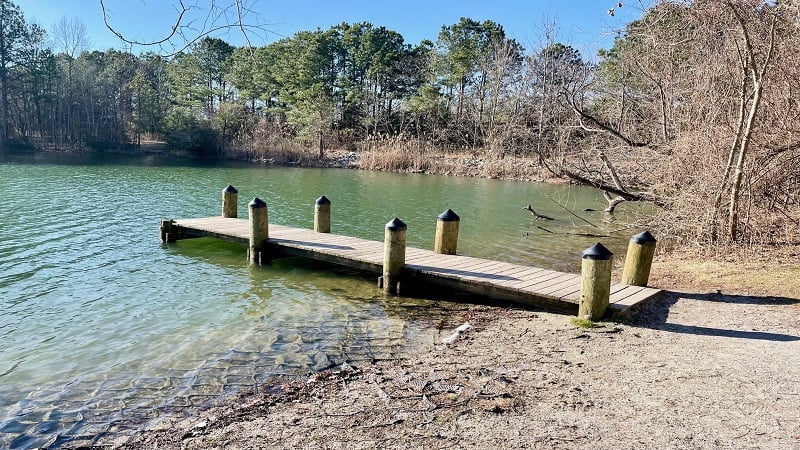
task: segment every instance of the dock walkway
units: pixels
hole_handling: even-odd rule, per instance
[[[403,280],[416,280],[533,305],[552,307],[572,312],[577,311],[582,279],[579,275],[467,256],[439,254],[429,250],[407,247],[402,274]],[[328,233],[319,233],[312,230],[269,224],[269,250],[279,253],[310,258],[381,274],[383,265],[384,243],[380,242]],[[173,220],[172,232],[175,239],[207,237],[248,245],[250,230],[248,220],[244,219],[215,217]],[[613,311],[622,311],[638,303],[658,295],[661,290],[612,282],[610,294],[609,308]]]

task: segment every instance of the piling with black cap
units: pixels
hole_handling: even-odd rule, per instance
[[[330,233],[330,224],[331,202],[324,194],[315,201],[314,231],[321,233]]]
[[[248,205],[250,231],[250,235],[248,253],[248,257],[251,262],[257,263],[261,263],[266,246],[266,242],[269,236],[268,229],[268,213],[267,204],[256,196]]]
[[[582,255],[581,286],[581,293],[579,301],[578,319],[598,320],[603,317],[609,304],[612,263],[614,254],[601,244],[597,243],[584,251]]]
[[[238,190],[229,184],[226,188],[222,190],[222,217],[227,218],[237,218],[238,200]]]
[[[175,242],[177,239],[177,233],[173,232],[172,226],[174,222],[173,220],[161,220],[160,229],[160,239],[162,243],[171,242]]]
[[[627,284],[637,286],[647,286],[657,241],[649,231],[645,231],[632,237],[629,243],[621,282]]]
[[[406,242],[406,234],[407,226],[403,221],[396,217],[385,225],[383,275],[379,281],[385,292],[391,294],[399,294],[399,278],[401,269],[405,262]]]
[[[458,235],[460,218],[452,209],[448,209],[438,216],[437,221],[434,248],[435,253],[451,255],[455,255],[457,250]]]

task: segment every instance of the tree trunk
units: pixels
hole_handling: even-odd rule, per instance
[[[668,110],[665,90],[661,82],[659,82],[658,85],[661,103],[662,127],[662,136],[665,142],[669,142],[668,114]]]
[[[462,79],[461,84],[460,82],[459,96],[457,114],[456,119],[459,124],[462,116],[464,98],[466,83],[466,81]]]
[[[715,198],[712,213],[712,240],[717,240],[717,222],[724,190],[731,173],[736,152],[740,144],[745,122],[745,113],[748,96],[746,92],[746,85],[747,81],[746,70],[744,72],[740,86],[740,97],[735,136],[730,148],[727,159],[726,164]]]
[[[600,152],[599,157],[609,171],[614,184],[617,189],[622,192],[627,192],[615,169],[606,155],[602,152]],[[612,198],[608,191],[603,191],[604,196],[608,203],[607,208],[603,211],[610,214],[614,213],[615,209],[619,204],[624,202],[626,199],[620,195]]]
[[[741,33],[744,40],[748,69],[753,85],[753,96],[744,130],[741,137],[730,197],[728,238],[732,243],[740,239],[739,218],[739,205],[741,198],[741,188],[744,175],[744,164],[750,145],[754,122],[759,109],[762,96],[764,77],[772,56],[775,44],[775,29],[777,17],[773,16],[769,34],[769,42],[767,52],[760,67],[756,61],[754,51],[745,20],[739,13],[734,4],[728,3],[739,23]]]
[[[739,150],[732,183],[729,210],[729,225],[728,234],[730,242],[736,242],[739,238],[739,206],[741,194],[741,187],[744,176],[744,163],[750,146],[753,124],[759,107],[763,85],[760,80],[754,84],[754,95],[748,115],[747,122],[740,141]]]
[[[1,8],[0,9],[0,93],[0,145],[0,149],[4,149],[9,139],[9,116],[8,89],[8,76],[7,72],[8,58],[8,52],[6,46],[6,41],[5,37],[6,31],[6,27],[5,18],[6,14],[4,2],[0,1]]]

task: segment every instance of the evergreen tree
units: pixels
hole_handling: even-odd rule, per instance
[[[14,66],[20,63],[20,58],[23,50],[29,42],[30,33],[23,15],[18,6],[10,0],[0,0],[0,146],[5,146],[10,138],[10,114],[9,95],[10,71]]]

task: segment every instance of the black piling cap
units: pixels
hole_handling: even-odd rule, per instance
[[[453,211],[450,209],[448,209],[438,216],[438,220],[445,222],[458,222],[460,221],[460,217]]]
[[[236,188],[229,184],[223,191],[225,193],[233,194],[237,194],[238,192],[238,190]]]
[[[642,245],[655,245],[657,241],[652,234],[648,230],[633,236],[630,241],[637,244]]]
[[[401,220],[396,217],[393,219],[385,225],[386,230],[391,231],[399,231],[406,230],[407,228],[406,224]]]
[[[316,205],[329,205],[332,203],[331,202],[326,196],[322,195],[322,196],[318,198],[315,202]]]
[[[265,202],[259,198],[257,197],[250,202],[248,206],[251,208],[263,208],[267,206]]]
[[[614,254],[599,242],[583,251],[582,256],[583,259],[600,260],[610,260]]]

